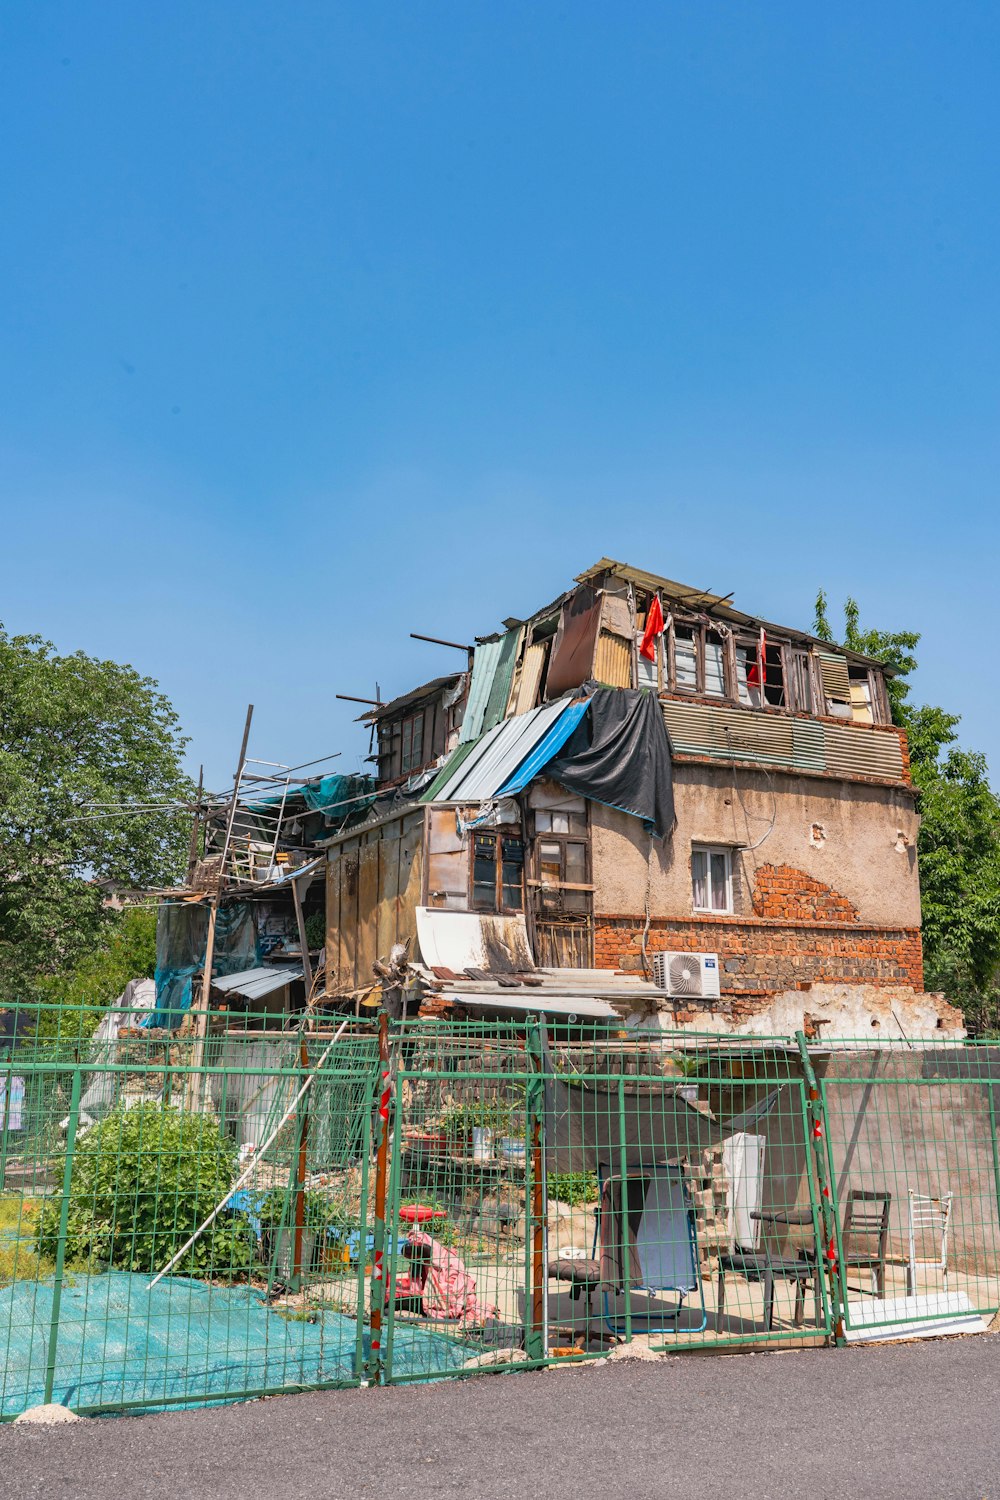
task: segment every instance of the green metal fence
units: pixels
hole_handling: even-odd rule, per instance
[[[531,1018],[515,1023],[373,1022],[318,1015],[293,1030],[285,1017],[239,1017],[211,1016],[201,1034],[153,1033],[128,1024],[116,1037],[91,1042],[72,1021],[58,1037],[32,1017],[0,1060],[0,1417],[48,1399],[88,1412],[168,1408],[290,1390],[447,1377],[601,1356],[623,1339],[673,1351],[772,1346],[966,1328],[1000,1306],[1000,1171],[995,1118],[1000,1051],[988,1044],[835,1042],[684,1034],[625,1026],[571,1027]]]

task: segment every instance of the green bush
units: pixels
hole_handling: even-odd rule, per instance
[[[163,1268],[231,1187],[236,1173],[237,1149],[210,1115],[188,1114],[153,1103],[142,1103],[128,1109],[118,1108],[77,1142],[71,1174],[66,1253],[67,1261],[94,1270],[107,1267],[153,1274]],[[225,1279],[245,1278],[253,1263],[255,1239],[246,1215],[223,1212],[174,1268],[174,1273]],[[34,1237],[40,1255],[56,1256],[61,1203],[58,1195],[45,1200]]]
[[[549,1200],[557,1200],[571,1207],[588,1204],[597,1200],[599,1191],[597,1174],[590,1172],[577,1173],[549,1174],[546,1181]]]

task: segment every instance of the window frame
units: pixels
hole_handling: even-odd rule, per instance
[[[422,708],[409,715],[404,716],[400,721],[400,774],[409,774],[421,768],[424,763],[424,736],[426,728],[426,709]],[[414,731],[419,721],[419,747],[415,752],[413,747]]]
[[[469,911],[485,914],[508,915],[525,911],[525,868],[526,854],[525,841],[521,830],[512,828],[473,830],[469,864]],[[478,903],[476,891],[477,885],[485,883],[476,881],[477,844],[479,840],[490,840],[493,845],[494,883],[493,906]],[[517,842],[520,846],[520,905],[512,906],[503,904],[503,893],[510,883],[503,880],[503,868],[505,863],[512,863],[504,860],[504,843]]]
[[[691,846],[691,878],[692,910],[694,914],[720,916],[735,915],[734,849],[732,845],[713,844],[698,842],[693,842]],[[714,893],[714,882],[712,874],[712,855],[723,855],[725,862],[725,906],[699,906],[696,902],[695,880],[695,855],[704,855],[706,859],[706,877],[707,891],[710,901]]]

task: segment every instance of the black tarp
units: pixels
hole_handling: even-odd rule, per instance
[[[545,767],[545,774],[572,792],[640,818],[644,825],[660,839],[670,835],[675,825],[671,747],[661,707],[656,696],[645,690],[596,688],[591,697],[588,711],[560,754]]]

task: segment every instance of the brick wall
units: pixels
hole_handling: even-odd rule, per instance
[[[918,929],[877,929],[854,923],[752,916],[698,917],[684,920],[653,918],[647,938],[647,953],[666,950],[719,953],[723,994],[769,993],[815,982],[851,982],[885,985],[908,985],[921,992],[923,988],[921,936]],[[641,973],[643,917],[638,914],[595,918],[595,963],[598,967]]]
[[[857,924],[859,912],[849,900],[828,886],[791,866],[762,865],[756,870],[753,898],[753,912],[755,916],[810,922]]]

